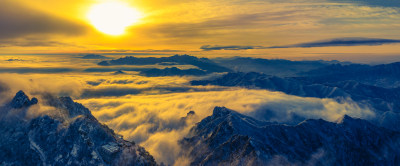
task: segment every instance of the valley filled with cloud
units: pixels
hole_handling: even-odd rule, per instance
[[[307,97],[285,94],[285,91],[260,89],[255,87],[208,85],[192,85],[192,81],[213,79],[221,77],[225,73],[212,73],[205,76],[175,76],[149,77],[143,76],[137,71],[122,71],[117,69],[107,70],[99,70],[110,67],[96,65],[101,60],[82,60],[73,56],[60,56],[59,58],[47,59],[52,65],[46,70],[39,70],[25,69],[30,72],[13,69],[14,73],[0,73],[2,103],[8,103],[19,89],[30,95],[39,98],[39,107],[31,108],[36,116],[40,115],[37,110],[52,110],[43,101],[48,100],[48,96],[69,96],[89,109],[100,122],[105,124],[128,140],[136,142],[150,152],[157,162],[179,165],[180,162],[187,162],[191,159],[183,153],[179,141],[187,137],[193,127],[204,118],[212,115],[214,107],[223,106],[261,121],[267,121],[282,124],[295,125],[307,119],[321,119],[332,122],[336,122],[345,115],[358,118],[374,121],[381,113],[372,106],[362,102],[357,102],[347,95],[331,98]],[[36,68],[35,64],[46,63],[42,56],[19,56],[25,61],[8,61],[6,56],[2,63],[14,66],[18,66],[22,64]],[[149,65],[132,65],[124,68],[165,68],[170,66],[153,64]],[[323,63],[328,66],[330,62],[322,62],[314,61],[314,65],[319,66]],[[99,68],[98,71],[85,72],[85,68]],[[60,73],[59,68],[68,68],[68,70]],[[81,63],[79,68],[73,67],[74,63]],[[62,57],[64,61],[55,65]],[[175,64],[182,69],[182,64]],[[305,63],[300,61],[298,62],[293,61],[293,63]]]

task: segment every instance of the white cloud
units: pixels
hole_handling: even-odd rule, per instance
[[[334,121],[346,114],[354,117],[367,118],[375,117],[373,111],[359,106],[349,99],[338,102],[332,99],[306,98],[288,95],[278,92],[272,92],[264,90],[252,90],[237,88],[233,88],[225,91],[194,92],[153,95],[132,95],[115,98],[101,98],[83,99],[78,101],[91,108],[95,116],[129,140],[134,140],[146,148],[159,161],[171,164],[171,158],[175,159],[180,157],[180,150],[177,141],[183,138],[188,132],[190,128],[202,119],[212,114],[212,111],[215,106],[224,106],[259,119],[279,121],[288,121],[287,117],[292,113],[308,118],[321,118],[330,121]],[[196,111],[196,116],[187,122],[187,126],[183,126],[179,123],[180,119],[192,110]],[[265,114],[267,110],[272,111],[274,114]],[[95,107],[98,105],[105,105],[105,107]],[[114,104],[119,102],[119,106]]]

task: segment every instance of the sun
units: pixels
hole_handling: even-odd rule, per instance
[[[127,27],[132,25],[138,22],[141,16],[141,13],[127,4],[120,2],[108,2],[104,3],[98,4],[92,6],[88,12],[87,17],[90,23],[98,30],[106,34],[113,35],[120,35],[124,34]]]

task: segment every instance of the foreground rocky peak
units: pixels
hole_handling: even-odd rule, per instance
[[[296,125],[291,125],[272,123],[257,120],[253,118],[228,109],[224,107],[216,107],[212,115],[204,119],[195,126],[187,137],[180,141],[181,145],[184,150],[193,160],[191,165],[400,165],[400,133],[376,126],[364,120],[345,116],[336,122],[330,122],[320,119],[312,119],[306,120]]]
[[[29,121],[0,121],[0,141],[0,165],[157,165],[153,157],[143,148],[132,142],[126,141],[105,125],[99,123],[89,110],[80,104],[75,102],[69,97],[53,98],[47,102],[48,105],[57,108],[50,114],[34,118]],[[10,104],[17,103],[23,103],[22,106],[28,106],[30,102],[35,101],[28,98],[21,90]]]
[[[220,117],[225,116],[229,114],[233,113],[233,112],[225,107],[215,107],[213,111],[213,116],[217,116]]]

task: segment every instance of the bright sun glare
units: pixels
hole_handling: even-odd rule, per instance
[[[126,28],[139,21],[140,17],[140,13],[136,10],[128,5],[121,2],[106,2],[108,3],[103,3],[92,6],[87,15],[90,22],[96,29],[104,33],[111,35],[120,35],[124,33]]]

